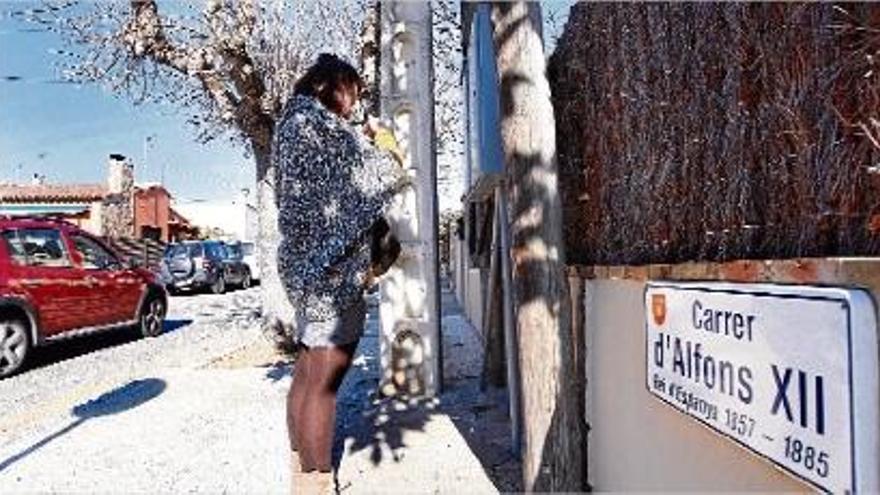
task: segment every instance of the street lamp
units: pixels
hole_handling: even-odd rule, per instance
[[[143,137],[143,157],[144,175],[146,178],[147,172],[147,159],[148,145],[156,138],[156,134],[150,134]]]

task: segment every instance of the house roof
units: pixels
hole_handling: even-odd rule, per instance
[[[162,189],[167,191],[163,184],[156,182],[145,182],[141,183],[134,183],[134,190],[140,190],[144,191],[152,189]]]
[[[173,208],[169,207],[170,216],[169,220],[169,224],[178,224],[184,226],[190,226],[190,221]]]
[[[109,193],[106,186],[102,184],[41,184],[37,185],[7,184],[0,186],[0,202],[7,203],[42,202],[54,203],[94,201],[102,199]]]

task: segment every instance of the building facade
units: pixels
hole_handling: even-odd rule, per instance
[[[195,236],[197,232],[187,219],[171,208],[171,195],[162,185],[156,184],[137,185],[134,181],[134,166],[122,155],[110,154],[107,167],[108,174],[106,183],[78,184],[50,184],[39,178],[28,184],[0,184],[0,215],[24,215],[61,217],[98,236],[121,239],[148,239],[165,242],[169,242]]]

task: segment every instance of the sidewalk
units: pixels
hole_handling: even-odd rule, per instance
[[[479,378],[482,365],[482,345],[476,332],[465,320],[451,293],[443,292],[444,393],[437,399],[410,405],[396,400],[376,398],[379,371],[377,319],[371,314],[352,369],[341,390],[338,423],[337,455],[339,459],[338,486],[342,494],[385,493],[494,493],[519,490],[520,469],[510,452],[505,397],[498,391],[482,394],[479,389]]]
[[[13,441],[0,442],[0,493],[96,493],[288,493],[289,485],[285,400],[290,381],[290,366],[259,350],[247,348],[226,357],[187,367],[163,368],[154,373],[96,391],[67,411],[50,415]],[[376,400],[377,377],[379,373],[377,322],[372,314],[352,368],[340,395],[336,456],[339,462],[338,482],[342,493],[493,493],[519,490],[520,469],[509,450],[504,397],[496,391],[487,395],[479,392],[480,342],[472,327],[466,324],[450,294],[444,294],[444,329],[446,392],[437,400],[410,407],[394,400]]]

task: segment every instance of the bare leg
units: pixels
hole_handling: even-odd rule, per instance
[[[303,400],[306,402],[302,410],[302,423],[297,422],[297,440],[303,461],[304,471],[316,470],[320,472],[329,472],[333,469],[331,456],[335,426],[336,395],[352,360],[356,344],[339,347],[326,347],[312,348],[308,350],[309,357],[308,386]]]
[[[301,453],[298,443],[299,433],[302,429],[302,421],[305,409],[307,388],[309,382],[308,351],[304,349],[298,353],[294,368],[294,374],[290,389],[287,398],[287,423],[290,446],[291,451]]]

